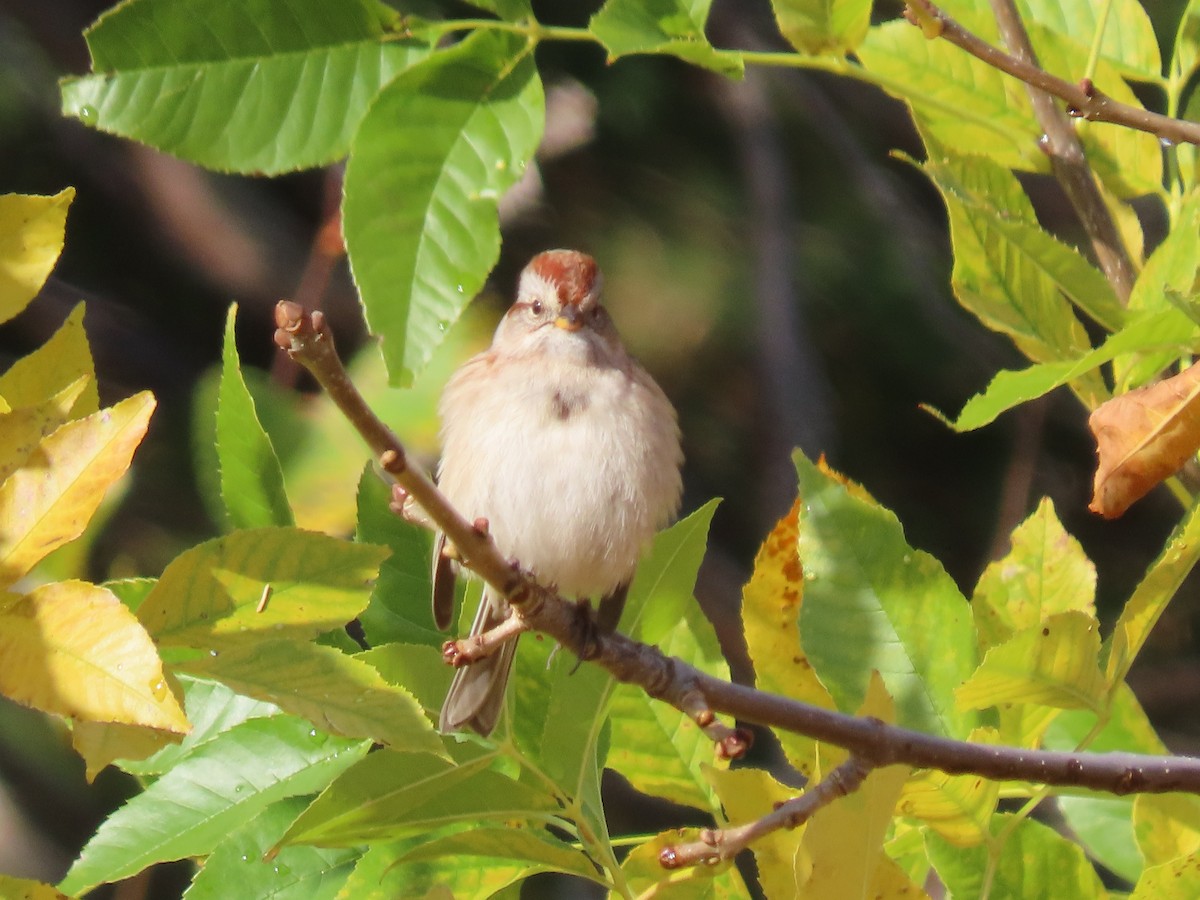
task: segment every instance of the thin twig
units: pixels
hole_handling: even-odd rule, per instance
[[[687,715],[711,736],[739,734],[725,725],[715,731],[715,714],[724,713],[742,721],[786,730],[845,748],[868,765],[879,767],[894,764],[936,769],[952,774],[972,773],[997,781],[1025,781],[1049,785],[1083,787],[1115,794],[1185,791],[1200,793],[1200,759],[1120,753],[1059,752],[970,743],[935,736],[815,707],[792,699],[714,678],[658,649],[619,634],[580,630],[577,606],[543,586],[501,554],[489,535],[458,514],[425,474],[406,465],[403,447],[367,406],[350,381],[333,348],[332,338],[319,312],[310,317],[301,307],[285,301],[278,304],[276,342],[310,370],[380,459],[381,466],[424,508],[432,521],[458,548],[464,563],[506,598],[528,629],[548,635],[570,651],[603,667],[618,681],[639,685],[652,697],[667,702]]]
[[[853,756],[830,772],[828,776],[796,797],[778,805],[769,813],[756,820],[737,826],[721,829],[702,829],[697,841],[663,848],[658,857],[663,868],[672,869],[699,864],[711,864],[732,858],[758,840],[780,829],[793,829],[805,823],[818,811],[832,802],[857,790],[873,768],[865,761]]]

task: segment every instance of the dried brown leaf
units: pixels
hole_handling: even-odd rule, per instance
[[[1109,400],[1093,411],[1088,424],[1096,439],[1099,460],[1090,509],[1107,518],[1117,517],[1160,482],[1180,469],[1200,448],[1200,363],[1196,363],[1180,374]]]

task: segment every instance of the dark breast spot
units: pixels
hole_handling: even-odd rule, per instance
[[[588,403],[586,396],[582,394],[557,390],[551,396],[551,410],[554,417],[561,421],[566,421],[574,414],[586,408]]]

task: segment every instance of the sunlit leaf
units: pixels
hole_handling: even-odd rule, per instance
[[[971,602],[981,650],[1003,643],[1016,633],[1039,625],[1048,616],[1069,611],[1077,611],[1095,617],[1095,568],[1079,544],[1060,524],[1050,498],[1043,498],[1034,512],[1012,532],[1010,552],[1002,559],[988,565],[977,584]]]
[[[26,462],[41,441],[70,418],[71,411],[89,383],[84,375],[77,380],[38,405],[0,412],[0,483]]]
[[[715,51],[705,35],[705,25],[712,0],[608,0],[592,18],[588,27],[608,51],[610,61],[625,55],[640,53],[668,54],[730,76],[740,76],[743,70],[741,59],[737,53]]]
[[[856,52],[873,79],[891,94],[909,103],[924,129],[936,137],[937,142],[960,153],[984,154],[1000,165],[1034,171],[1049,171],[1047,162],[1036,141],[1040,132],[1023,85],[944,40],[929,40],[907,21],[896,20],[871,28]]]
[[[73,188],[67,188],[53,196],[35,196],[15,194],[0,195],[0,322],[6,321],[21,312],[39,291],[55,265],[62,250],[67,210],[76,194]]]
[[[927,832],[926,847],[937,874],[953,897],[979,897],[984,888],[985,880],[991,874],[991,896],[1022,900],[1040,900],[1046,896],[1047,886],[1053,885],[1053,895],[1081,900],[1100,899],[1108,897],[1095,870],[1080,847],[1045,824],[1029,818],[1023,818],[1003,843],[994,870],[988,865],[988,848],[984,846],[969,848],[954,847],[932,832]],[[1002,813],[995,818],[995,828],[1007,826],[1012,817]]]
[[[703,772],[712,784],[724,810],[725,820],[735,826],[754,821],[771,812],[778,805],[794,798],[799,791],[781,783],[764,770],[750,767],[724,771],[705,766]],[[794,829],[780,829],[765,835],[751,845],[760,881],[767,896],[797,896],[796,859],[807,824],[803,824]]]
[[[23,467],[0,485],[0,584],[7,585],[29,572],[46,554],[81,535],[111,484],[123,475],[146,430],[156,401],[145,391],[107,409],[64,425],[40,442]]]
[[[229,521],[235,529],[273,526],[291,526],[294,522],[284,487],[282,472],[273,447],[258,418],[254,402],[241,374],[234,329],[237,307],[234,303],[227,316],[223,350],[223,361],[216,421],[216,445],[220,470],[221,494]]]
[[[1108,16],[1099,48],[1100,57],[1127,74],[1144,81],[1159,81],[1162,73],[1158,42],[1147,10],[1136,0],[1021,0],[1018,4],[1027,23],[1038,23],[1085,49],[1090,49],[1106,12]],[[1060,77],[1069,78],[1069,73],[1056,72]]]
[[[698,829],[681,829],[660,833],[632,849],[622,862],[622,873],[630,886],[641,897],[651,897],[655,900],[741,900],[752,895],[743,880],[736,866],[729,862],[690,867],[674,871],[664,870],[659,858],[664,848],[698,840]]]
[[[781,32],[794,47],[805,53],[843,53],[854,50],[866,35],[870,20],[871,5],[870,0],[786,0],[773,0],[772,7]]]
[[[134,0],[108,11],[86,33],[94,74],[68,79],[62,84],[63,112],[93,127],[139,141],[216,170],[273,174],[332,162],[346,154],[353,133],[377,91],[405,67],[429,54],[426,43],[395,39],[399,13],[374,0],[200,0],[183,5],[164,0]]]
[[[995,375],[985,392],[974,397],[966,403],[953,425],[956,430],[967,431],[989,424],[1002,413],[1018,405],[1041,396],[1122,355],[1166,350],[1173,353],[1180,353],[1196,339],[1196,327],[1179,309],[1172,308],[1144,313],[1132,318],[1127,325],[1112,335],[1100,346],[1076,359],[1036,364],[1020,371],[1002,370]]]
[[[1200,798],[1189,794],[1141,795],[1134,800],[1133,820],[1136,839],[1147,865],[1157,865],[1196,854],[1200,849]]]
[[[17,360],[0,378],[0,394],[12,410],[37,406],[59,393],[81,378],[86,378],[86,386],[70,412],[72,418],[88,415],[100,409],[93,360],[84,327],[84,305],[79,303],[50,339],[37,350]]]
[[[982,709],[1006,703],[1031,703],[1064,708],[1084,708],[1100,711],[1108,687],[1097,664],[1100,648],[1099,624],[1093,615],[1077,611],[1070,611],[1047,616],[1040,624],[1017,632],[1005,642],[989,649],[979,667],[954,693],[964,709]]]
[[[197,750],[110,816],[100,827],[60,885],[63,890],[79,894],[99,884],[126,878],[155,863],[209,853],[231,833],[276,801],[289,797],[314,793],[367,752],[370,743],[326,736],[301,719],[278,716],[246,721]]]
[[[348,737],[366,737],[395,749],[440,753],[443,744],[411,695],[403,688],[387,683],[369,663],[328,646],[285,640],[261,640],[255,643],[223,649],[215,656],[206,656],[181,664],[187,671],[219,680],[237,692],[275,704],[288,713],[302,716],[325,730]]]
[[[403,863],[447,857],[454,859],[470,859],[480,865],[486,865],[490,859],[506,859],[526,863],[529,867],[528,874],[538,871],[555,871],[567,873],[590,880],[599,880],[596,868],[584,853],[543,830],[529,827],[481,827],[458,832],[428,841],[401,856],[397,863]]]
[[[954,846],[965,847],[977,846],[989,837],[991,817],[995,811],[999,793],[999,783],[973,774],[951,775],[935,769],[914,772],[904,785],[896,809],[898,814],[917,819]],[[994,729],[976,729],[969,738],[974,743],[993,743],[997,741]]]
[[[799,611],[803,598],[804,582],[798,544],[801,500],[797,500],[788,514],[777,523],[758,551],[750,581],[743,587],[742,618],[747,649],[754,666],[757,688],[780,694],[827,709],[835,708],[834,701],[817,677],[800,644]],[[781,731],[778,736],[790,763],[807,777],[820,770],[817,742],[810,738]]]
[[[561,808],[554,797],[487,768],[494,757],[476,755],[456,764],[433,755],[382,751],[371,754],[339,777],[292,825],[283,839],[284,843],[308,843],[326,846],[349,846],[367,842],[400,838],[457,822],[503,822],[519,819],[545,820]]]
[[[493,857],[473,859],[468,865],[456,858],[419,859],[401,863],[401,859],[417,841],[410,839],[395,843],[373,842],[358,862],[336,900],[395,900],[402,897],[418,897],[422,900],[515,900],[515,896],[504,892],[507,887],[517,887],[530,868],[529,863]]]
[[[392,81],[373,102],[356,135],[345,175],[344,230],[351,266],[371,330],[382,339],[382,349],[393,384],[408,384],[427,362],[446,331],[482,286],[499,253],[498,203],[504,192],[520,178],[537,145],[543,125],[543,91],[527,42],[518,35],[489,31],[478,33],[408,69]]]
[[[619,685],[614,693],[610,713],[612,720],[611,744],[606,764],[626,778],[640,792],[707,809],[712,808],[715,800],[710,785],[701,772],[700,766],[713,760],[713,743],[690,718],[672,706],[650,698],[642,687]],[[715,632],[697,604],[690,604],[674,628],[656,642],[662,652],[727,681],[729,674]]]
[[[240,531],[195,546],[171,562],[137,612],[151,634],[160,642],[207,650],[252,645],[267,639],[308,640],[346,624],[366,606],[371,582],[387,548],[344,541],[320,534],[287,528],[266,528]]]
[[[135,617],[106,589],[77,580],[45,585],[0,608],[0,692],[20,702],[45,711],[87,720],[133,724],[182,733],[190,729],[184,712],[169,689],[155,647]]]
[[[309,798],[298,797],[283,800],[269,806],[256,817],[223,840],[205,860],[203,865],[184,895],[185,900],[223,900],[234,897],[244,900],[334,900],[361,854],[358,850],[296,846],[283,848],[270,859],[264,858],[288,826],[307,806]]]
[[[932,733],[963,737],[975,726],[975,714],[956,709],[953,693],[974,668],[976,638],[967,603],[937,559],[908,545],[896,516],[835,476],[795,454],[802,501],[799,544],[804,570],[804,601],[799,613],[802,646],[818,675],[844,712],[861,706],[872,671],[878,671],[896,704],[899,724]]]
[[[1148,866],[1143,872],[1130,896],[1130,900],[1193,900],[1200,892],[1200,858],[1192,856],[1180,858],[1155,866]]]
[[[797,881],[801,895],[817,897],[884,896],[879,889],[884,885],[903,886],[905,895],[916,895],[917,888],[892,866],[883,852],[883,847],[902,788],[912,770],[908,766],[895,765],[872,769],[858,789],[818,809],[809,821],[803,835],[797,867]],[[895,709],[878,673],[872,673],[863,704],[855,714],[889,723],[895,722]],[[800,859],[806,860],[801,869]]]
[[[69,900],[71,899],[52,886],[41,882],[4,875],[0,875],[0,895],[9,900]]]

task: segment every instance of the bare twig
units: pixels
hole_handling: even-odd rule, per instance
[[[516,564],[505,559],[487,533],[458,514],[423,472],[407,466],[403,447],[368,407],[351,383],[334,350],[331,336],[319,312],[309,316],[300,306],[285,301],[278,304],[276,342],[309,369],[378,456],[382,467],[403,487],[456,546],[464,563],[507,599],[525,628],[548,635],[572,652],[603,667],[618,681],[640,685],[650,696],[670,704],[686,714],[713,739],[744,752],[746,735],[715,722],[715,713],[725,713],[743,721],[781,729],[843,747],[868,767],[902,764],[954,774],[973,773],[996,781],[1017,780],[1049,785],[1083,787],[1117,794],[1186,791],[1200,793],[1200,759],[1136,754],[1040,751],[951,740],[815,707],[795,700],[720,680],[658,650],[617,633],[582,633],[576,606],[539,584]]]
[[[758,819],[738,826],[721,829],[703,829],[695,842],[662,848],[659,857],[660,863],[664,868],[671,869],[703,863],[708,864],[731,859],[762,837],[782,829],[793,829],[804,823],[822,808],[837,799],[858,790],[873,766],[853,755],[849,760],[837,767],[825,778],[796,797],[777,806],[769,813]]]
[[[930,38],[939,37],[945,39],[990,65],[1064,101],[1069,115],[1088,120],[1121,125],[1150,133],[1170,142],[1200,144],[1200,124],[1167,116],[1117,101],[1099,89],[1088,78],[1076,84],[1053,75],[1027,60],[1021,59],[991,45],[969,31],[928,0],[908,0],[908,13]]]

